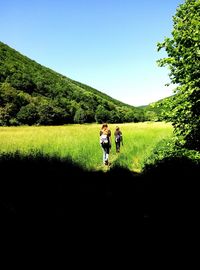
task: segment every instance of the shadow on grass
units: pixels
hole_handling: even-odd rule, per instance
[[[149,217],[148,223],[152,224],[155,226],[170,229],[178,229],[190,227],[190,228],[195,225],[198,215],[198,204],[197,200],[199,196],[198,181],[200,173],[200,164],[185,157],[173,158],[166,158],[152,166],[147,166],[143,172],[144,196],[145,214],[146,212]]]
[[[72,162],[68,159],[62,159],[39,155],[33,156],[23,157],[15,153],[15,155],[5,155],[0,157],[0,176],[1,216],[4,220],[14,220],[37,223],[48,222],[68,225],[72,228],[76,227],[83,228],[91,228],[97,225],[106,227],[112,229],[112,226],[130,229],[137,225],[147,225],[160,226],[180,224],[191,221],[196,210],[196,204],[197,181],[199,173],[199,165],[187,159],[176,159],[164,160],[153,167],[147,167],[142,174],[135,174],[125,169],[114,167],[107,172],[97,171],[98,172],[87,171]]]

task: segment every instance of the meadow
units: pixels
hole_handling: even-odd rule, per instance
[[[102,125],[98,124],[72,124],[74,125],[52,126],[31,126],[9,127],[0,127],[0,155],[4,153],[14,153],[18,151],[20,155],[26,156],[41,153],[50,157],[69,158],[77,164],[88,170],[108,170],[102,163],[102,150],[99,143],[99,131]],[[145,160],[151,153],[159,141],[172,137],[173,128],[169,123],[157,122],[146,122],[142,123],[128,123],[118,125],[122,131],[124,144],[121,148],[121,152],[117,154],[115,148],[114,136],[113,136],[116,124],[109,124],[112,134],[112,146],[110,156],[111,167],[115,165],[126,168],[132,171],[141,172]]]

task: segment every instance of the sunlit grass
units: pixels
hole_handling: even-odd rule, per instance
[[[145,122],[147,123],[127,124],[122,125],[123,132],[124,136],[124,146],[121,147],[121,153],[116,161],[120,166],[128,168],[131,170],[139,172],[142,168],[144,159],[150,155],[153,149],[160,140],[168,138],[172,135],[172,127],[170,124],[160,123],[155,123]]]
[[[25,155],[39,151],[50,156],[69,157],[75,162],[88,169],[93,170],[103,169],[105,168],[102,164],[102,150],[99,143],[99,131],[102,125],[94,124],[85,124],[83,125],[49,126],[19,127],[0,127],[0,153],[11,153],[17,151],[17,150]],[[119,165],[135,171],[141,171],[144,159],[149,155],[150,155],[152,150],[159,141],[172,135],[172,127],[170,124],[162,123],[137,123],[119,124],[124,137],[124,146],[121,147],[121,154],[115,154],[115,145],[113,136],[116,124],[109,124],[112,134],[112,146],[110,156],[110,160],[113,165]]]

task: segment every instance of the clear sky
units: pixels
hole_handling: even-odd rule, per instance
[[[171,95],[173,86],[165,87],[166,83],[170,82],[167,68],[158,67],[156,61],[166,55],[164,51],[157,52],[156,44],[163,41],[164,37],[170,37],[173,26],[172,17],[176,12],[176,8],[185,1],[181,0],[28,0],[0,0],[0,41],[39,63],[56,71],[68,77],[93,87],[123,102],[136,106],[145,105]]]

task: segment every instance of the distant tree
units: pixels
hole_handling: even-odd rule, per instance
[[[95,115],[95,119],[97,123],[99,123],[108,122],[108,121],[110,118],[110,112],[107,110],[101,105],[100,104],[97,108]]]
[[[9,83],[5,82],[1,84],[0,85],[0,125],[10,125],[10,122],[11,118],[15,118],[15,116],[18,111],[20,106],[19,103],[18,93],[17,92]]]
[[[89,108],[85,110],[86,120],[85,122],[90,123],[95,122],[95,114],[93,110]]]
[[[147,121],[158,121],[158,117],[155,111],[150,110],[146,110],[148,111],[145,111],[145,117]]]
[[[78,108],[75,114],[74,118],[74,122],[77,123],[84,123],[86,120],[86,116],[85,112],[82,108]]]
[[[53,106],[52,122],[53,125],[60,125],[70,123],[70,116],[68,112],[64,109],[57,106]]]
[[[145,114],[144,110],[143,109],[139,109],[135,111],[135,121],[133,122],[143,122],[147,120]]]
[[[55,114],[54,109],[54,107],[49,103],[45,101],[41,103],[38,107],[38,112],[39,118],[38,123],[42,125],[51,125],[55,124],[54,121]]]
[[[0,104],[2,105],[7,103],[11,103],[16,100],[15,99],[17,95],[17,94],[16,90],[12,87],[10,83],[5,82],[0,85]]]
[[[17,99],[16,101],[19,107],[21,107],[27,105],[29,102],[30,104],[33,99],[29,94],[22,91],[18,91],[17,95]]]
[[[0,106],[0,124],[1,126],[5,126],[10,125],[10,121],[13,116],[13,112],[15,111],[15,105],[11,103],[8,103],[3,107]]]
[[[135,113],[133,110],[129,110],[125,112],[124,117],[124,121],[127,122],[138,122],[136,118]]]
[[[31,125],[36,124],[39,119],[38,111],[36,106],[32,103],[29,104],[25,106],[21,107],[20,111],[17,113],[17,117],[16,118],[18,122],[22,124],[26,124]]]
[[[113,109],[110,113],[109,120],[110,123],[117,123],[121,122],[120,116],[118,111],[114,110]]]
[[[139,109],[129,109],[128,111],[127,109],[124,115],[124,121],[127,122],[143,122],[145,120],[144,115],[144,114],[143,110]]]
[[[170,101],[168,105],[169,109],[165,119],[172,122],[175,129],[175,133],[181,146],[189,149],[200,150],[200,0],[187,0],[178,7],[175,15],[173,18],[173,29],[171,38],[165,38],[164,42],[157,44],[159,51],[162,47],[166,50],[168,57],[159,60],[158,62],[160,66],[168,66],[170,70],[170,78],[172,83],[179,84],[175,91],[176,95]]]

